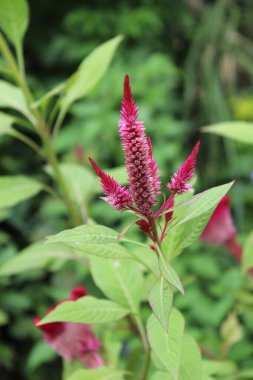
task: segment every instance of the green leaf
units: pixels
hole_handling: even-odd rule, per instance
[[[2,176],[0,179],[0,209],[3,208],[3,209],[14,206],[18,203],[39,193],[42,189],[42,185],[38,182],[27,177],[23,176]]]
[[[204,361],[203,359],[203,374],[208,376],[211,375],[220,375],[222,376],[231,375],[236,372],[236,364],[230,361],[214,361],[205,359]]]
[[[51,322],[69,322],[93,324],[102,323],[106,323],[118,320],[122,318],[128,314],[129,310],[113,302],[107,300],[101,299],[97,299],[93,297],[89,296],[85,296],[75,301],[67,301],[59,305],[51,312],[47,316],[43,318],[40,324],[43,324]]]
[[[37,125],[34,117],[29,110],[26,101],[22,92],[19,88],[3,80],[0,80],[0,108],[10,108],[23,114],[33,125]]]
[[[69,191],[73,201],[77,203],[82,208],[85,201],[86,202],[93,193],[95,188],[98,181],[95,175],[89,170],[82,166],[77,164],[64,163],[59,165],[59,168],[62,174],[69,189]],[[50,166],[45,169],[53,177],[53,172]]]
[[[111,368],[105,367],[101,367],[97,369],[80,369],[73,373],[67,380],[123,380],[123,372]]]
[[[172,380],[172,377],[167,373],[162,371],[159,371],[155,372],[151,378],[151,380]]]
[[[232,139],[237,141],[240,142],[253,145],[253,123],[241,121],[230,121],[228,122],[223,122],[204,127],[203,126],[202,131],[206,133],[210,133],[218,135]]]
[[[185,334],[183,338],[181,355],[180,380],[187,380],[202,380],[202,360],[200,350],[197,344],[193,338],[189,334]]]
[[[173,291],[170,285],[166,282],[162,276],[153,286],[150,290],[148,298],[151,307],[154,314],[158,319],[162,325],[165,331],[168,332],[169,317],[171,310],[173,302]]]
[[[177,289],[184,295],[184,289],[182,284],[178,275],[174,269],[165,259],[162,255],[163,254],[159,254],[159,267],[162,275],[166,281]]]
[[[211,216],[213,212],[213,208],[203,214],[192,219],[185,223],[181,224],[171,231],[164,239],[162,245],[162,250],[166,258],[170,260],[174,258],[180,254],[183,250],[197,241],[200,237]]]
[[[28,5],[26,0],[0,0],[0,27],[4,32],[10,41],[15,46],[17,50],[21,47],[24,36],[28,26],[29,16],[29,10]]]
[[[15,119],[7,114],[0,112],[0,136],[4,134],[12,134],[12,127],[11,127]]]
[[[242,272],[245,273],[250,269],[253,268],[253,233],[252,231],[248,239],[247,240],[243,250],[242,263]]]
[[[148,336],[152,351],[154,351],[155,355],[156,355],[166,371],[170,374],[173,380],[178,380],[180,366],[181,356],[181,350],[184,331],[184,321],[183,317],[179,311],[173,308],[170,315],[169,322],[169,331],[170,332],[166,333],[160,323],[154,315],[150,316],[147,323],[147,328]]]
[[[202,193],[192,197],[194,198],[194,202],[192,202],[192,198],[190,204],[186,206],[184,211],[182,214],[168,230],[168,234],[180,225],[185,223],[201,215],[214,208],[219,203],[222,198],[230,189],[234,182],[230,182],[230,183],[215,187],[205,191]],[[176,207],[178,208],[181,206],[179,205]]]
[[[68,81],[65,88],[65,93],[61,100],[61,108],[64,115],[72,103],[88,94],[98,83],[102,78],[106,71],[111,61],[116,49],[123,38],[120,35],[114,38],[101,45],[97,48],[86,58],[84,60],[79,67],[76,73],[74,73]]]
[[[117,258],[130,257],[130,252],[125,247],[121,245],[117,239],[118,233],[113,230],[103,226],[97,225],[83,225],[73,229],[62,231],[56,235],[48,237],[47,243],[63,243],[63,244],[73,248],[81,253],[90,254],[109,259]]]
[[[0,276],[6,276],[23,273],[29,270],[38,269],[44,268],[50,264],[56,258],[65,260],[69,258],[69,253],[62,244],[58,244],[50,245],[46,245],[43,243],[35,243],[26,248],[17,254],[16,256],[5,262],[0,266]]]
[[[119,260],[106,260],[98,258],[93,258],[91,261],[91,270],[93,278],[96,284],[108,298],[131,310],[132,313],[137,313],[143,285],[143,277],[137,263],[125,259]]]

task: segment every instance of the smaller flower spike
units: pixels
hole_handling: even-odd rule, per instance
[[[101,186],[104,192],[107,196],[108,197],[103,198],[105,201],[118,210],[123,210],[127,208],[131,207],[132,203],[131,197],[129,192],[125,187],[120,185],[110,176],[100,169],[98,165],[96,163],[92,158],[89,158],[90,162],[92,165],[101,182]]]
[[[193,177],[196,163],[196,157],[198,153],[199,149],[200,142],[198,141],[191,153],[183,164],[182,164],[177,173],[174,173],[171,179],[171,182],[167,184],[167,188],[172,191],[176,194],[182,194],[191,190],[192,190],[192,186],[186,183]]]

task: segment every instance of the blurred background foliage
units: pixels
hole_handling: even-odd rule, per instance
[[[81,164],[89,169],[88,156],[93,156],[103,168],[113,168],[124,164],[117,129],[124,73],[131,75],[133,91],[148,133],[152,137],[154,153],[165,182],[185,158],[200,134],[200,126],[225,120],[240,120],[253,121],[253,8],[251,0],[188,0],[184,1],[124,0],[68,1],[30,0],[31,15],[29,28],[25,43],[25,58],[30,84],[38,98],[51,88],[65,80],[76,68],[82,59],[101,43],[119,34],[124,34],[124,39],[106,76],[89,96],[72,107],[57,140],[57,151],[62,161]],[[207,356],[234,360],[240,368],[246,368],[252,360],[253,350],[251,340],[253,336],[252,312],[253,304],[252,287],[245,290],[245,279],[241,278],[238,266],[223,248],[207,247],[200,243],[187,251],[178,262],[179,271],[184,274],[187,296],[177,298],[176,304],[184,313],[190,329],[197,338]],[[41,334],[31,325],[35,313],[42,315],[53,302],[66,295],[74,284],[85,283],[90,291],[96,291],[86,269],[74,263],[58,263],[51,262],[47,272],[38,270],[10,278],[1,278],[0,317],[2,332],[0,343],[0,366],[1,380],[41,380],[49,376],[60,379],[60,361],[42,341]],[[252,228],[253,201],[252,182],[253,157],[252,147],[204,134],[201,138],[202,147],[198,161],[198,191],[237,178],[232,193],[232,201],[236,225],[243,240]],[[60,203],[47,195],[40,196],[13,207],[6,220],[0,213],[1,228],[0,237],[1,256],[0,262],[4,262],[30,243],[69,226],[66,211]],[[41,178],[44,163],[22,143],[4,136],[0,141],[0,171],[4,176],[21,173]],[[98,223],[121,228],[130,217],[119,215],[94,195],[90,198],[89,215]],[[226,326],[232,326],[236,339],[231,343],[228,339]]]

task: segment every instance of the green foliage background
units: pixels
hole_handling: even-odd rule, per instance
[[[123,34],[124,38],[105,77],[90,95],[73,106],[57,139],[57,150],[63,162],[80,163],[89,169],[87,157],[93,156],[103,168],[122,166],[123,160],[117,129],[124,73],[131,75],[133,91],[148,133],[152,137],[154,152],[165,182],[186,157],[197,138],[201,138],[202,147],[198,161],[198,190],[237,179],[232,192],[232,202],[235,221],[242,243],[252,229],[253,198],[251,173],[253,168],[252,147],[210,135],[200,135],[200,127],[221,121],[236,120],[253,121],[253,55],[252,28],[253,8],[250,0],[204,1],[143,0],[137,1],[65,1],[30,0],[30,24],[25,42],[25,59],[30,83],[38,98],[73,73],[82,59],[101,43],[119,34]],[[253,302],[252,287],[246,287],[237,265],[223,247],[211,247],[198,243],[177,261],[177,265],[186,285],[186,297],[176,297],[176,306],[184,312],[190,331],[202,345],[204,351],[217,359],[235,360],[240,369],[249,367],[252,361],[253,349],[251,341],[253,336],[252,309]],[[52,260],[48,265],[48,272],[36,270],[17,276],[0,278],[0,321],[3,332],[0,342],[0,372],[2,380],[41,380],[49,376],[60,379],[60,360],[41,340],[41,334],[31,325],[34,315],[42,315],[52,303],[66,296],[70,288],[85,281],[85,286],[94,294],[99,293],[85,268],[71,262],[56,263]],[[14,256],[29,244],[69,227],[66,210],[60,203],[47,195],[41,194],[33,199],[22,203],[11,209],[7,219],[0,217],[0,264]],[[0,140],[0,175],[25,174],[40,179],[44,163],[19,141],[3,136]],[[89,205],[89,214],[97,223],[120,229],[132,218],[118,214],[92,194]],[[243,337],[227,348],[227,335],[220,327],[229,315],[236,315],[233,330],[244,326]],[[133,229],[132,236],[140,238],[137,231]],[[122,334],[122,340],[129,338]]]

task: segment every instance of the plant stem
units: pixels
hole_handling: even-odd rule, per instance
[[[39,110],[29,107],[36,120],[37,131],[43,143],[45,151],[44,158],[46,158],[50,164],[53,170],[55,180],[62,195],[62,197],[68,209],[74,225],[78,225],[81,224],[81,219],[77,209],[72,200],[67,186],[59,168],[59,164],[55,152],[49,133],[48,128],[44,119]],[[28,104],[29,105],[34,102],[33,96],[26,82],[22,50],[17,49],[18,63],[19,61],[19,68],[18,68],[14,58],[2,34],[0,32],[0,49],[5,59],[9,65],[13,73],[13,75],[17,83],[20,87],[25,97]],[[16,136],[39,153],[42,153],[34,142],[28,138],[17,132]],[[59,124],[63,119],[64,115],[63,114],[58,122]]]
[[[147,380],[148,376],[149,369],[151,356],[151,351],[149,347],[145,354],[144,362],[144,366],[142,375],[141,380]]]

